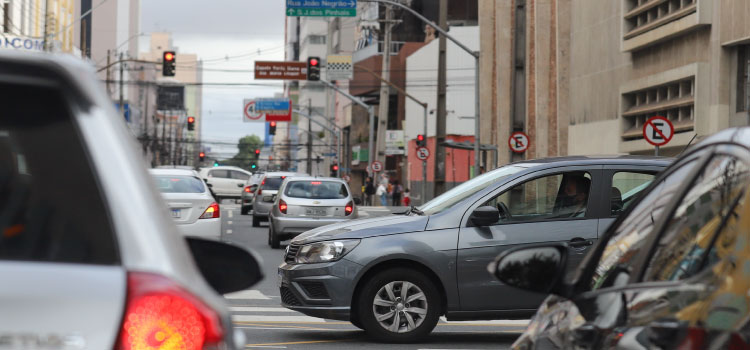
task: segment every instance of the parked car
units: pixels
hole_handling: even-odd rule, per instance
[[[550,242],[534,247],[522,247],[505,253],[489,268],[503,284],[516,288],[517,292],[553,294],[545,300],[525,332],[512,346],[517,349],[750,349],[750,312],[748,292],[750,288],[750,204],[750,128],[725,130],[707,139],[679,159],[652,183],[642,196],[606,231],[599,243],[586,258],[573,279],[565,279],[561,272],[570,265],[569,248],[564,244]]]
[[[500,283],[487,273],[487,265],[500,253],[516,246],[550,242],[569,242],[571,269],[580,261],[599,235],[637,195],[631,190],[651,181],[655,175],[669,164],[669,159],[628,156],[614,157],[572,157],[525,161],[505,166],[465,182],[418,208],[413,207],[404,215],[365,219],[327,226],[305,232],[292,240],[278,273],[282,306],[313,316],[350,321],[382,341],[410,341],[429,334],[442,314],[450,320],[526,318],[532,315],[544,298],[544,294],[526,293]]]
[[[252,208],[253,212],[252,217],[252,223],[253,227],[259,227],[262,220],[267,222],[269,213],[274,202],[274,197],[277,193],[282,183],[287,177],[298,176],[308,176],[304,174],[289,172],[270,172],[264,173],[263,177],[256,191],[253,200]]]
[[[257,172],[252,175],[248,184],[244,189],[242,194],[241,201],[241,215],[248,215],[253,207],[253,203],[255,196],[257,190],[265,175],[261,172]]]
[[[277,194],[269,215],[269,224],[268,243],[273,248],[279,248],[281,241],[293,238],[301,233],[317,227],[348,221],[357,217],[357,210],[354,199],[347,183],[341,179],[335,178],[305,177],[292,177],[283,182]]]
[[[240,168],[231,166],[218,166],[212,167],[201,168],[199,172],[200,176],[211,188],[216,197],[216,199],[220,204],[223,199],[240,199],[244,189],[253,174]]]
[[[186,239],[180,235],[144,166],[130,131],[114,108],[93,68],[77,58],[28,52],[0,51],[0,101],[3,111],[0,121],[0,303],[0,342],[5,349],[138,349],[160,347],[202,349],[245,349],[242,332],[235,333],[224,299],[219,294],[248,288],[262,277],[257,258],[243,249],[218,242],[194,238]]]
[[[171,169],[151,169],[150,172],[169,209],[169,215],[177,225],[179,232],[185,236],[200,237],[217,240],[221,239],[221,230],[220,207],[204,183],[196,172],[191,170]]]

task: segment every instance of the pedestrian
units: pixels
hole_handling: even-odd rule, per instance
[[[365,206],[372,206],[374,205],[373,200],[373,196],[375,193],[375,189],[373,181],[374,181],[372,177],[367,177],[365,186],[364,194],[365,192]]]
[[[385,185],[381,183],[380,183],[377,188],[375,195],[380,199],[380,202],[382,206],[387,206],[387,189]]]
[[[409,188],[406,188],[404,192],[403,201],[403,206],[405,206],[409,207],[410,205],[410,192]]]
[[[392,199],[392,205],[395,206],[400,206],[401,204],[401,200],[403,192],[403,186],[398,182],[400,181],[395,181],[393,186]]]

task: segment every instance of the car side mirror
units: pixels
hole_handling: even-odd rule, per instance
[[[251,253],[240,247],[221,242],[191,237],[187,237],[186,239],[198,268],[205,279],[220,295],[247,289],[260,281],[263,277],[260,260]]]
[[[251,185],[250,187],[250,191],[254,193],[254,191],[255,193],[258,187],[258,185]]]
[[[567,247],[563,245],[539,245],[508,250],[499,256],[496,260],[488,266],[488,271],[492,274],[502,283],[521,289],[545,294],[558,291],[558,287],[564,276],[567,257]]]
[[[210,188],[214,187],[213,186],[212,184],[208,183],[207,182],[207,186]]]
[[[243,183],[239,183],[238,182],[237,187],[241,187],[241,188],[245,186],[245,184]]]
[[[489,226],[495,224],[500,220],[500,216],[499,211],[496,207],[490,206],[483,206],[474,210],[469,219],[469,221],[478,227],[484,227]]]
[[[362,201],[360,198],[356,197],[353,200],[355,205],[361,205]]]

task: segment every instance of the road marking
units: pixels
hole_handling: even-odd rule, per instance
[[[257,347],[268,346],[289,345],[312,344],[327,343],[331,343],[351,341],[351,339],[345,339],[341,340],[326,340],[304,341],[292,342],[270,343],[250,344],[246,344],[246,347]]]
[[[227,214],[228,218],[232,218],[233,216],[233,210],[229,210]]]
[[[233,322],[262,322],[273,323],[278,322],[301,323],[305,322],[314,323],[325,323],[324,319],[301,315],[297,316],[276,316],[254,315],[232,315],[231,318]]]
[[[270,298],[257,290],[244,290],[242,291],[226,294],[223,296],[227,299],[244,299],[265,300],[270,300]]]
[[[232,234],[233,232],[233,230],[231,229],[227,229],[226,232],[226,234]]]
[[[296,313],[296,311],[281,307],[258,307],[236,306],[230,306],[229,308],[230,312],[277,312]]]
[[[448,321],[443,315],[440,319],[439,325],[458,326],[527,326],[530,320],[499,320],[479,321],[481,322],[473,321]]]
[[[234,328],[246,328],[261,329],[266,328],[270,329],[301,330],[333,331],[338,329],[316,327],[306,326],[299,326],[279,324],[269,323],[234,323]],[[339,329],[345,331],[349,331],[352,329]]]
[[[228,225],[232,225],[233,223],[233,221],[228,221],[227,223]]]

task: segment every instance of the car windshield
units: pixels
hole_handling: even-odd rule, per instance
[[[426,215],[431,215],[439,213],[468,198],[496,182],[504,178],[514,174],[526,168],[513,165],[509,165],[477,177],[458,186],[437,197],[418,208]]]
[[[264,180],[261,187],[262,190],[278,190],[280,187],[284,179],[283,177],[268,177],[264,179]]]
[[[348,192],[345,185],[343,183],[332,181],[292,181],[286,187],[284,193],[287,197],[296,198],[319,199],[343,199],[348,197]]]
[[[153,176],[161,193],[202,193],[206,191],[202,181],[198,178],[190,176],[180,176],[158,175]]]

